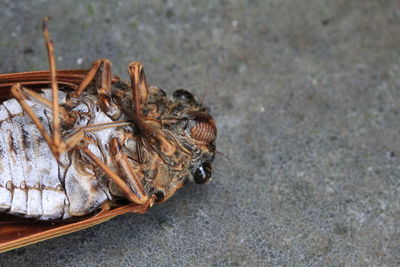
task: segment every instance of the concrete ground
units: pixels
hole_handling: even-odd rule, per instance
[[[216,156],[214,181],[204,186],[188,185],[166,203],[153,208],[145,215],[127,214],[92,228],[0,255],[0,265],[67,265],[80,266],[103,265],[222,266],[301,265],[312,266],[333,265],[337,266],[400,265],[400,1],[353,0],[321,1],[316,0],[202,1],[114,1],[65,1],[56,5],[54,1],[31,1],[35,4],[12,0],[2,0],[0,11],[0,73],[47,69],[47,60],[40,28],[41,19],[45,14],[53,17],[50,27],[56,46],[58,68],[89,68],[94,59],[107,58],[114,62],[113,71],[126,79],[126,66],[131,60],[143,61],[149,82],[166,89],[170,94],[176,88],[189,88],[200,98],[206,93],[206,102],[216,119],[219,132],[216,148],[231,160]]]

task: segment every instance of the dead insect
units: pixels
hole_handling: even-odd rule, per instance
[[[197,102],[190,92],[180,89],[175,92],[172,97],[167,97],[162,89],[147,84],[142,65],[138,62],[131,63],[128,69],[132,84],[126,84],[111,74],[111,62],[105,59],[95,61],[90,70],[66,70],[56,71],[54,48],[47,29],[48,18],[43,19],[43,31],[49,58],[50,71],[40,71],[0,75],[0,97],[3,102],[0,106],[0,253],[9,250],[96,225],[118,215],[129,212],[143,213],[155,203],[160,203],[169,198],[189,180],[201,184],[209,181],[212,171],[211,165],[215,154],[216,124],[207,109]],[[44,89],[50,84],[51,89]]]

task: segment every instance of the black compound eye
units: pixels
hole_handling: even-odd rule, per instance
[[[188,103],[195,101],[194,96],[189,92],[183,89],[178,89],[173,93],[173,97],[177,100],[183,102],[190,102]]]
[[[193,172],[193,177],[194,181],[198,184],[203,184],[209,181],[212,175],[212,171],[211,164],[209,163],[203,163],[202,165]]]

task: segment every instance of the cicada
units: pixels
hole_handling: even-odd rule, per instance
[[[210,180],[212,173],[212,164],[215,154],[216,124],[209,112],[190,92],[179,88],[170,97],[159,87],[148,85],[141,62],[132,62],[128,67],[130,83],[125,83],[111,73],[111,62],[106,59],[97,60],[89,70],[56,70],[54,47],[48,31],[48,18],[43,18],[43,30],[49,61],[49,71],[38,71],[0,75],[0,97],[3,102],[0,106],[0,252],[6,251],[92,226],[128,212],[143,213],[154,204],[164,202],[189,180],[201,184]]]

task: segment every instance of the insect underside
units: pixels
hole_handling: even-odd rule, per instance
[[[111,74],[111,63],[107,60],[97,60],[90,70],[56,71],[52,43],[44,20],[44,34],[49,55],[50,71],[0,75],[0,90],[4,89],[1,98],[9,98],[0,105],[0,213],[42,220],[61,220],[86,215],[101,209],[105,213],[126,206],[126,211],[142,212],[152,205],[166,200],[188,181],[194,181],[201,184],[207,182],[211,176],[211,166],[215,153],[216,126],[207,109],[197,102],[191,93],[181,88],[169,98],[162,89],[147,84],[142,65],[137,62],[130,63],[128,70],[131,80],[129,85]],[[13,98],[5,97],[6,87],[11,93]],[[25,245],[29,241],[19,242],[16,246]],[[31,238],[35,240],[50,238],[50,233],[44,238]],[[91,226],[94,219],[87,219]]]
[[[123,196],[115,187],[109,179],[97,169],[77,150],[70,151],[61,155],[61,165],[57,162],[48,146],[29,116],[25,113],[15,99],[11,99],[4,102],[0,107],[0,211],[7,212],[13,214],[42,219],[64,219],[74,216],[79,216],[89,213],[98,208],[106,201]],[[112,138],[124,137],[126,129],[105,128],[86,134],[85,139],[90,150],[99,158],[105,162],[111,162],[108,140]],[[83,127],[95,124],[109,123],[113,121],[100,109],[94,95],[81,98],[80,103],[71,111],[79,114],[79,119],[73,127]],[[44,126],[47,132],[50,132],[52,118],[51,112],[39,104],[31,102],[29,104]],[[46,90],[44,96],[51,97],[51,90]],[[60,92],[61,99],[65,99],[65,94]],[[129,140],[128,144],[133,145],[134,140]],[[61,106],[66,101],[60,101]]]

